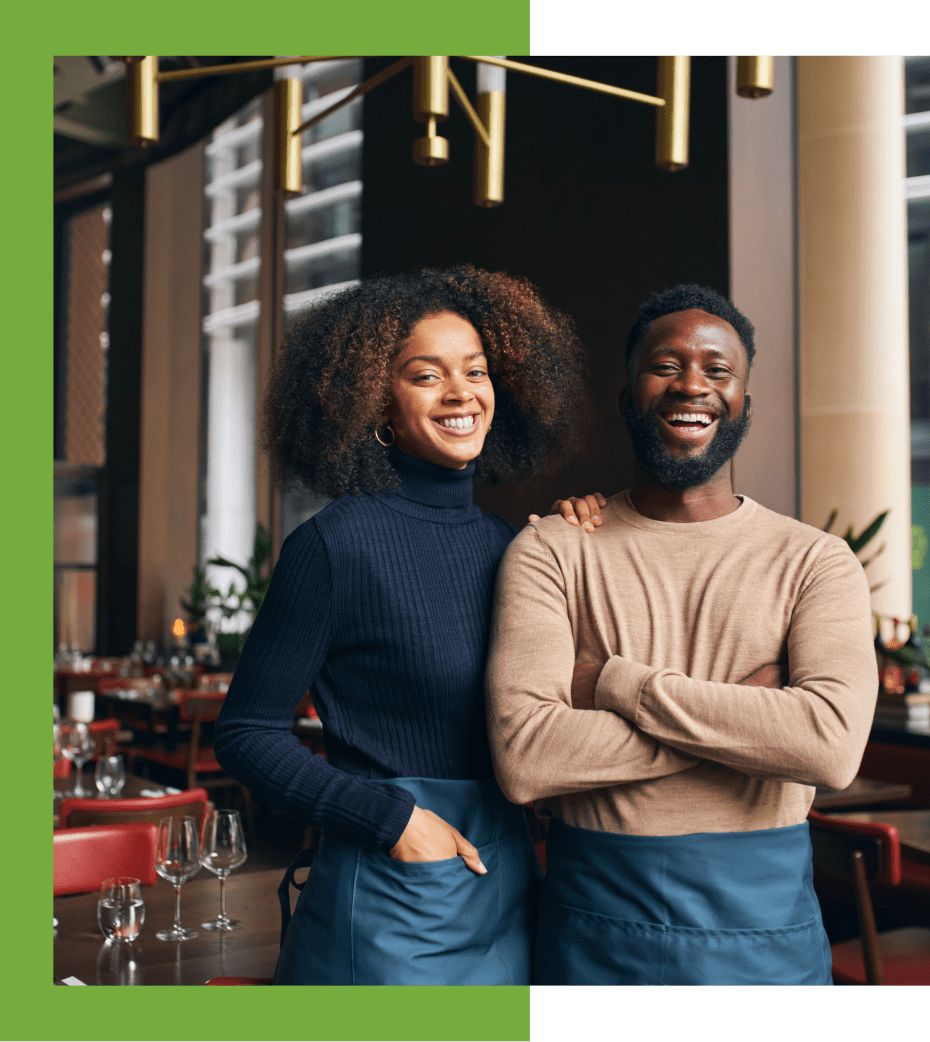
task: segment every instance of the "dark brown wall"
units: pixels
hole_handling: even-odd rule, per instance
[[[439,132],[450,139],[451,162],[443,168],[415,167],[410,158],[412,142],[424,130],[411,116],[411,73],[407,70],[365,97],[362,273],[366,274],[463,261],[528,277],[551,303],[573,315],[590,358],[592,426],[585,453],[562,470],[515,486],[484,486],[476,495],[482,506],[522,525],[529,510],[545,511],[556,497],[599,490],[609,495],[629,485],[631,458],[615,407],[623,377],[623,343],[639,302],[653,289],[684,281],[700,281],[728,293],[727,128],[725,59],[717,56],[692,59],[691,165],[674,176],[658,170],[653,163],[655,114],[653,107],[508,72],[505,201],[499,209],[483,210],[471,202],[473,134],[456,104]],[[517,58],[540,66],[654,95],[656,59],[645,57],[588,58]],[[474,65],[454,60],[451,65],[470,97],[474,99]],[[391,58],[366,61],[366,77],[389,63]]]

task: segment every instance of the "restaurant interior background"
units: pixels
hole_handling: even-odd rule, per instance
[[[465,261],[526,276],[575,319],[587,350],[591,375],[591,429],[585,453],[559,471],[516,487],[484,488],[480,502],[518,524],[560,496],[597,488],[610,495],[628,484],[631,463],[616,409],[625,336],[638,302],[653,288],[694,280],[731,294],[758,326],[753,429],[737,461],[737,487],[773,509],[822,527],[833,509],[858,532],[881,510],[891,508],[882,535],[889,546],[873,566],[878,613],[930,622],[930,572],[925,549],[930,522],[930,360],[928,266],[928,58],[904,61],[905,98],[888,59],[777,59],[773,94],[753,101],[734,96],[732,58],[693,58],[689,164],[671,174],[654,165],[654,113],[644,105],[518,74],[508,73],[504,203],[489,209],[471,203],[473,131],[456,108],[440,131],[450,139],[450,163],[429,169],[410,162],[411,140],[423,130],[411,117],[409,70],[305,132],[305,195],[284,203],[272,190],[270,108],[272,70],[163,85],[161,142],[146,151],[125,143],[122,64],[107,58],[62,58],[56,67],[55,642],[76,640],[85,653],[124,654],[136,639],[167,645],[195,566],[218,554],[245,563],[251,552],[256,521],[270,530],[275,554],[286,534],[320,505],[304,494],[276,495],[254,440],[254,411],[269,359],[289,316],[324,291],[367,273]],[[646,92],[654,90],[655,60],[644,57],[533,59],[538,66]],[[386,58],[303,65],[305,119],[390,62]],[[872,118],[878,137],[820,147],[832,121]],[[452,62],[468,94],[475,96],[475,65]],[[220,60],[164,59],[164,67]],[[891,125],[890,106],[905,108]]]
[[[821,528],[836,509],[835,531],[862,530],[885,509],[884,550],[869,566],[878,617],[930,621],[930,57],[776,58],[774,93],[754,100],[736,96],[734,57],[692,58],[689,165],[670,174],[654,162],[655,115],[646,105],[508,72],[504,201],[488,209],[472,202],[474,132],[455,105],[439,132],[449,139],[450,163],[430,168],[411,163],[411,142],[424,131],[411,115],[409,69],[317,124],[303,136],[304,194],[286,201],[273,187],[272,85],[284,74],[301,78],[305,120],[390,64],[391,58],[347,59],[163,85],[161,142],[145,150],[126,142],[124,108],[125,65],[107,57],[55,58],[55,646],[75,644],[84,655],[126,656],[138,641],[169,651],[182,643],[176,623],[196,569],[217,555],[245,565],[259,524],[270,533],[273,560],[287,534],[326,502],[302,491],[276,492],[255,441],[255,412],[265,374],[290,317],[331,288],[371,273],[464,261],[526,277],[576,321],[591,369],[590,422],[585,454],[555,472],[513,487],[481,487],[478,503],[518,525],[559,497],[597,490],[609,495],[628,487],[632,461],[617,411],[626,334],[639,303],[651,290],[681,282],[706,283],[731,297],[756,325],[758,352],[752,374],[753,428],[735,463],[736,488],[767,506]],[[531,58],[539,67],[652,94],[657,62],[651,57]],[[930,808],[930,781],[924,768],[905,806]],[[451,59],[468,96],[476,97],[476,66]],[[163,57],[163,68],[187,68],[236,59]],[[236,571],[212,566],[211,581],[225,588]],[[904,773],[915,773],[907,744],[894,752]],[[233,615],[223,625],[243,629],[249,619]]]

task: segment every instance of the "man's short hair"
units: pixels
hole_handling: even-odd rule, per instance
[[[641,305],[627,341],[626,362],[628,370],[635,351],[645,337],[649,326],[655,320],[668,314],[691,309],[698,309],[722,319],[733,327],[745,349],[749,365],[751,368],[755,352],[753,324],[732,303],[712,288],[695,284],[680,284],[672,288],[653,292]]]

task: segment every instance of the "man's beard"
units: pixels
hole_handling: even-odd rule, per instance
[[[630,435],[635,456],[644,469],[661,485],[677,489],[691,488],[705,484],[733,457],[750,426],[750,400],[747,394],[741,415],[733,421],[722,415],[718,417],[718,430],[704,452],[690,456],[675,456],[668,451],[662,438],[659,415],[655,412],[637,413],[628,394],[624,394],[619,407]]]

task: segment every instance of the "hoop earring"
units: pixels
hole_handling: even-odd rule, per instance
[[[390,433],[391,439],[390,441],[383,441],[379,434],[378,428],[376,425],[374,432],[374,436],[378,443],[384,447],[389,447],[393,445],[396,439],[396,435],[389,423],[385,426]]]

